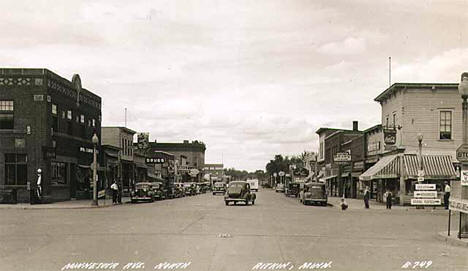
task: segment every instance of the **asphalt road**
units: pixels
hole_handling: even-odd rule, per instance
[[[65,270],[68,263],[120,263],[116,268],[107,270],[123,270],[126,264],[132,262],[143,262],[145,270],[155,270],[159,263],[190,263],[187,268],[177,270],[256,270],[260,263],[284,263],[286,267],[275,270],[299,270],[304,263],[329,263],[329,270],[468,270],[468,249],[448,245],[436,239],[436,233],[446,228],[447,214],[443,211],[394,209],[390,211],[382,209],[349,209],[343,212],[336,207],[306,206],[299,204],[298,200],[270,190],[260,190],[254,206],[224,206],[223,197],[208,194],[144,204],[129,204],[109,208],[65,210],[61,209],[39,210],[0,209],[0,270]],[[425,262],[428,268],[414,268],[417,262]],[[80,268],[68,266],[72,270],[105,270]]]

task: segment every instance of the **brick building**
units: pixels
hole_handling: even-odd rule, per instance
[[[82,194],[87,194],[90,189],[90,167],[93,157],[93,145],[91,138],[95,132],[100,140],[101,112],[101,98],[89,91],[81,87],[81,81],[79,75],[74,75],[71,81],[61,77],[48,69],[21,69],[1,68],[0,73],[0,189],[4,191],[11,191],[19,202],[29,202],[28,183],[33,189],[36,182],[38,169],[42,169],[42,185],[44,197],[53,200],[65,200],[76,197]]]

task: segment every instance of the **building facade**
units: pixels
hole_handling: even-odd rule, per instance
[[[177,166],[178,174],[180,174],[182,181],[187,181],[192,180],[201,181],[202,177],[202,172],[205,162],[205,155],[206,147],[203,142],[195,141],[189,142],[188,140],[184,140],[183,143],[169,143],[149,142],[149,153],[153,153],[159,151],[166,152],[174,155],[174,162]],[[193,177],[193,172],[197,173],[195,177]]]
[[[82,88],[79,75],[74,75],[71,81],[61,77],[47,69],[16,69],[2,68],[0,72],[0,189],[11,191],[19,202],[30,202],[29,190],[35,187],[38,169],[42,170],[42,186],[44,198],[53,201],[65,200],[89,194],[90,188],[90,168],[93,158],[94,146],[91,139],[94,134],[101,139],[101,98],[88,90]],[[99,151],[100,139],[97,147]]]

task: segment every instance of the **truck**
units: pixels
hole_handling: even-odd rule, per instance
[[[258,191],[259,185],[259,180],[257,179],[250,179],[246,181],[248,182],[250,186],[250,190],[255,191],[259,192]]]

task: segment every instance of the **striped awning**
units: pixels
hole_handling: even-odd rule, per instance
[[[380,159],[376,164],[367,170],[359,176],[359,179],[363,181],[369,181],[375,179],[379,179],[398,178],[400,170],[399,161],[399,157],[396,155],[388,155],[390,156],[385,156]]]
[[[422,158],[423,163],[424,177],[427,179],[456,179],[457,175],[455,169],[453,165],[452,157],[449,155],[423,155]],[[419,156],[415,154],[406,154],[404,157],[406,178],[411,179],[418,179],[418,170],[420,166]]]

